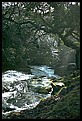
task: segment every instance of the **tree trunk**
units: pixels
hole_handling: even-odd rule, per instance
[[[76,67],[78,71],[80,68],[80,50],[76,50],[76,55],[75,53],[76,59]]]

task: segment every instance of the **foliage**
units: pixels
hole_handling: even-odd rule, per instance
[[[72,48],[76,50],[76,60],[77,65],[79,65],[78,62],[77,62],[80,55],[77,54],[80,48],[80,3],[78,2],[2,2],[2,25],[3,23],[2,30],[2,37],[3,35],[2,46],[3,62],[4,68],[10,67],[12,68],[16,68],[18,64],[19,66],[28,66],[28,64],[32,64],[35,61],[34,65],[37,61],[38,61],[40,65],[40,62],[41,61],[34,58],[40,58],[40,53],[43,59],[40,60],[42,60],[49,60],[46,57],[49,57],[53,59],[48,61],[52,62],[56,56],[53,58],[51,51],[51,45],[49,48],[50,42],[52,38],[51,36],[53,36],[54,42],[53,40],[52,44],[56,42],[55,37],[58,37],[57,41],[58,45],[57,46],[59,47],[61,42],[63,41],[63,43],[67,46]],[[43,38],[48,36],[51,37],[51,39],[50,40],[46,42]],[[42,48],[41,44],[42,44],[45,43],[43,48],[48,47],[45,49]],[[49,53],[47,53],[45,55],[45,51]],[[40,45],[41,47],[39,50]],[[56,47],[54,46],[53,46],[54,48]],[[35,55],[36,53],[36,56],[33,56]],[[44,55],[45,58],[43,58]],[[44,63],[44,62],[42,63],[43,65]],[[34,53],[34,55],[33,54],[31,53]]]

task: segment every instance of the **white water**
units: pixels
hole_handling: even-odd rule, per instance
[[[13,70],[9,70],[2,74],[2,86],[9,90],[9,91],[2,93],[2,107],[4,111],[3,110],[3,114],[7,114],[13,111],[20,111],[21,110],[27,109],[31,109],[35,107],[40,101],[42,98],[46,98],[50,96],[51,96],[51,92],[44,94],[46,93],[41,93],[39,92],[38,94],[38,89],[39,89],[43,90],[41,89],[51,88],[51,83],[49,78],[47,77],[58,77],[56,78],[60,77],[58,75],[54,75],[54,70],[49,68],[50,67],[44,66],[30,66],[32,67],[31,72],[32,70],[32,75],[30,74],[26,74]],[[39,78],[41,77],[39,77],[36,79],[33,78],[36,76],[46,76],[44,77]],[[7,108],[13,109],[12,110],[12,111],[10,111],[8,110],[7,112]]]

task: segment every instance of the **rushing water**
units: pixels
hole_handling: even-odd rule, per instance
[[[47,89],[51,89],[52,87],[51,88],[51,83],[49,78],[54,77],[58,78],[59,77],[58,75],[54,75],[54,70],[49,68],[48,66],[31,66],[31,70],[32,74],[27,74],[20,72],[19,72],[15,70],[9,70],[3,73],[2,76],[2,92],[3,90],[2,97],[2,106],[3,114],[5,114],[9,113],[13,111],[18,111],[26,109],[31,109],[35,107],[40,101],[42,98],[46,98],[50,96],[51,94],[51,90],[49,91],[47,91]]]

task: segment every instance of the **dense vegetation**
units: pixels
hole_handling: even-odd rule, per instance
[[[79,69],[80,68],[79,63],[80,65],[79,59],[80,61],[80,29],[80,3],[78,2],[73,3],[71,2],[2,2],[2,69],[4,70],[11,69],[15,69],[19,67],[27,67],[29,64],[34,65],[42,64],[51,65],[55,65],[58,61],[58,51],[61,44],[63,44],[75,50],[76,52],[76,61],[77,69]],[[52,51],[53,49],[53,53],[52,55]]]
[[[5,118],[12,119],[18,118],[21,119],[73,119],[79,119],[80,117],[80,2],[2,2],[2,71],[4,71],[10,69],[28,68],[29,65],[45,65],[52,66],[53,68],[60,63],[61,63],[63,57],[62,54],[62,50],[65,51],[65,48],[68,47],[70,48],[69,51],[74,50],[75,54],[75,59],[76,67],[71,74],[64,75],[59,81],[63,81],[65,84],[67,88],[63,90],[57,95],[60,99],[59,100],[55,100],[55,95],[45,100],[42,100],[38,106],[31,110],[26,110],[19,113],[20,112],[12,113],[7,117]],[[61,66],[63,66],[64,62],[63,63]]]

